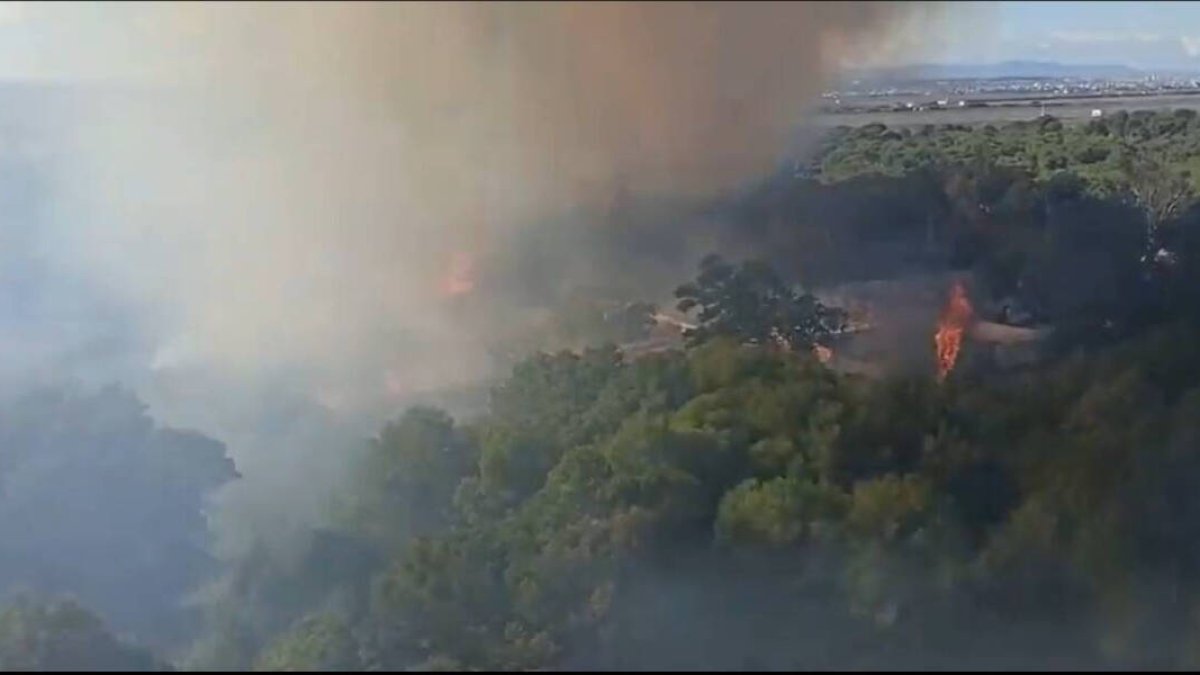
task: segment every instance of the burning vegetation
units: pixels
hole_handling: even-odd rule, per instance
[[[454,297],[471,292],[475,286],[475,271],[474,258],[470,253],[463,251],[456,251],[452,256],[448,267],[439,284],[439,291],[443,297]]]
[[[814,355],[822,364],[828,364],[833,359],[834,353],[832,349],[819,344],[813,344],[813,351]]]
[[[938,321],[934,339],[935,344],[938,382],[943,381],[954,368],[960,352],[964,334],[973,317],[973,309],[964,286],[959,280],[952,286],[949,299]]]

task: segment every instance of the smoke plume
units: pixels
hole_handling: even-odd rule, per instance
[[[609,199],[618,184],[653,193],[708,193],[760,175],[778,158],[804,108],[839,62],[865,49],[914,10],[880,3],[755,4],[488,3],[310,4],[235,4],[120,7],[113,17],[74,15],[75,39],[97,47],[100,64],[79,55],[109,81],[159,87],[99,101],[79,123],[78,147],[63,166],[64,251],[109,285],[145,309],[149,329],[161,332],[160,366],[209,361],[236,369],[297,365],[345,373],[347,359],[396,349],[406,340],[455,357],[394,364],[414,389],[456,374],[422,373],[419,364],[477,373],[463,334],[444,310],[438,282],[459,249],[479,255],[502,244],[506,230],[542,213]]]
[[[239,405],[268,382],[285,381],[337,414],[477,380],[489,368],[488,341],[521,319],[515,308],[489,303],[488,279],[461,279],[474,261],[503,252],[517,230],[534,219],[604,203],[617,191],[688,196],[729,189],[770,171],[783,154],[799,119],[837,68],[912,50],[918,27],[941,14],[935,7],[908,3],[437,3],[230,3],[226,4],[32,5],[10,18],[28,27],[7,60],[44,79],[97,85],[71,113],[67,147],[51,164],[53,212],[40,246],[51,268],[78,278],[128,311],[142,343],[151,345],[138,385],[168,423],[192,423],[222,435],[240,455],[238,430],[253,427],[253,406]]]

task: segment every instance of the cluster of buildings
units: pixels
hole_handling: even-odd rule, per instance
[[[821,112],[898,112],[998,106],[1026,103],[1033,105],[1066,99],[1200,94],[1200,78],[1166,78],[1148,76],[1140,79],[1023,78],[967,80],[943,80],[872,86],[852,81],[846,88],[822,93]]]
[[[1163,77],[1149,75],[1141,78],[1125,79],[1058,77],[1035,78],[1027,77],[916,81],[906,83],[879,84],[873,85],[859,81],[851,81],[845,89],[824,92],[821,97],[826,100],[839,100],[865,98],[928,97],[940,94],[948,98],[985,97],[1021,95],[1076,96],[1085,95],[1105,95],[1139,93],[1149,94],[1200,89],[1200,77]]]

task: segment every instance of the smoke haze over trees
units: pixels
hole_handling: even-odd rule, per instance
[[[197,433],[158,428],[132,393],[111,388],[88,394],[65,387],[35,392],[6,403],[0,413],[0,435],[5,450],[0,459],[0,537],[6,543],[0,553],[0,579],[4,579],[4,594],[26,589],[71,594],[121,628],[161,642],[185,639],[190,626],[182,606],[185,596],[218,571],[211,549],[206,509],[213,492],[238,476],[221,443]]]
[[[1198,665],[1200,402],[1200,211],[1194,206],[1200,122],[1191,110],[1122,114],[1075,126],[1050,118],[1002,126],[804,130],[801,115],[842,61],[876,46],[905,50],[940,9],[882,4],[266,4],[113,6],[108,13],[28,7],[30,59],[72,84],[23,91],[0,110],[0,207],[0,338],[8,351],[0,387],[0,669],[666,669],[1188,667]],[[842,353],[849,310],[828,299],[850,281],[894,282],[959,274],[980,318],[1052,330],[1033,362],[1010,368],[969,335],[944,383],[929,366],[852,373],[813,354],[814,345]],[[884,310],[874,314],[882,341],[930,360],[939,301],[912,314],[920,344],[891,340]],[[675,308],[694,324],[679,342],[633,355]]]

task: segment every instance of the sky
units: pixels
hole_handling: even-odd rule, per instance
[[[986,63],[1013,60],[1054,61],[1077,64],[1119,64],[1143,68],[1200,70],[1200,3],[1185,2],[971,2],[975,11],[950,24],[951,35],[945,37],[942,53],[927,55],[930,60],[945,63]]]
[[[929,23],[901,39],[900,53],[887,56],[891,61],[958,63],[988,63],[1011,60],[1041,60],[1080,64],[1119,64],[1152,69],[1200,70],[1200,3],[1186,2],[951,2],[940,5],[948,20]],[[0,79],[87,79],[96,72],[114,73],[114,65],[125,71],[153,67],[137,57],[130,46],[154,37],[127,16],[138,7],[114,3],[32,3],[9,1],[0,3]],[[88,27],[95,24],[112,24],[125,22],[124,39],[100,41]]]

